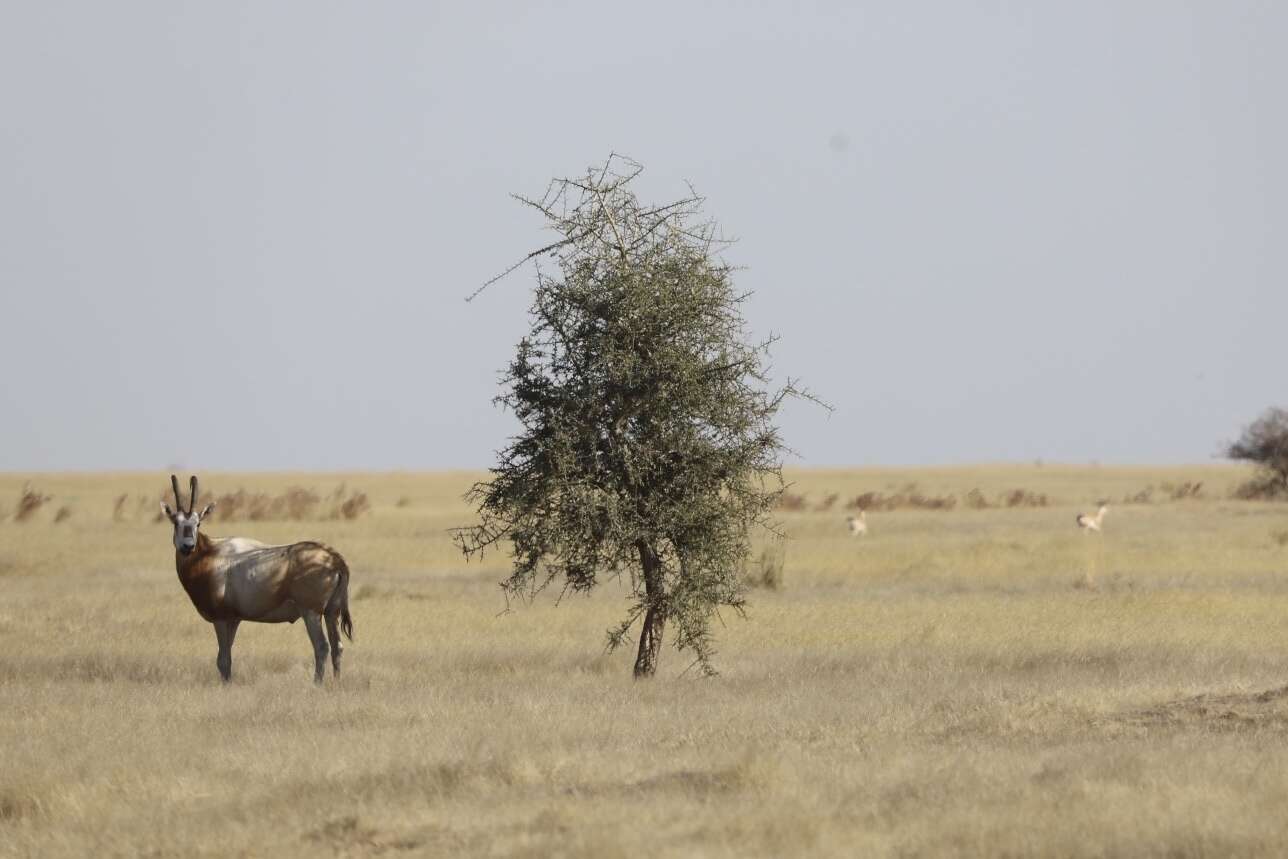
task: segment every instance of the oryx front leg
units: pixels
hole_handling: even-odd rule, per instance
[[[231,620],[229,621],[214,621],[218,644],[217,667],[224,682],[229,682],[231,678],[231,651],[240,620]]]
[[[313,646],[315,658],[315,684],[322,684],[324,677],[324,670],[329,650],[320,614],[314,611],[306,610],[302,615],[310,640]]]

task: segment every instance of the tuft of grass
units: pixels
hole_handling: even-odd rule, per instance
[[[46,811],[46,800],[36,791],[22,785],[0,786],[0,824],[12,824],[43,816]]]
[[[763,588],[776,591],[782,588],[784,581],[784,573],[786,549],[784,541],[780,539],[764,546],[749,564],[742,577],[752,588]]]
[[[71,507],[67,505],[62,505],[56,512],[53,521],[56,524],[61,523],[71,518],[73,512]]]
[[[29,484],[25,484],[21,490],[14,514],[15,522],[27,522],[46,504],[52,500],[52,496],[43,494]]]

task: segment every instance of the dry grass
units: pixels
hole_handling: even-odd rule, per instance
[[[784,571],[786,559],[786,546],[783,540],[774,540],[763,546],[749,558],[742,578],[750,588],[766,588],[772,590],[778,590],[784,586]]]
[[[990,502],[1017,486],[1048,496],[1050,507],[869,511],[869,537],[850,539],[841,511],[789,510],[781,590],[755,590],[748,622],[726,619],[714,681],[683,674],[688,660],[668,651],[658,681],[632,683],[629,653],[602,655],[603,632],[621,613],[626,593],[611,582],[592,598],[542,599],[499,616],[502,557],[464,567],[444,530],[469,518],[459,497],[475,475],[344,475],[368,493],[372,512],[358,519],[211,524],[212,534],[241,533],[270,541],[319,538],[343,550],[354,571],[355,640],[342,679],[314,690],[305,632],[297,625],[242,627],[230,687],[217,683],[214,637],[174,581],[168,526],[113,512],[119,495],[158,497],[167,475],[0,475],[0,498],[33,480],[77,510],[70,522],[0,523],[0,855],[613,855],[1116,856],[1280,855],[1288,838],[1288,583],[1276,535],[1288,529],[1288,505],[1228,500],[1224,495],[1247,476],[1240,468],[1097,469],[1046,467],[794,472],[795,492],[814,499],[899,490],[914,480],[928,497],[981,492]],[[1202,498],[1116,509],[1101,536],[1079,534],[1072,517],[1095,500],[1184,479],[1204,482]],[[260,492],[341,480],[313,475],[209,475],[210,482]],[[1098,589],[1072,587],[1093,570]]]

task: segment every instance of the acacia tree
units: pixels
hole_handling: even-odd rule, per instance
[[[742,571],[754,527],[773,528],[770,513],[783,487],[779,468],[784,448],[773,419],[787,396],[810,396],[793,385],[771,390],[765,373],[770,341],[750,342],[739,308],[748,295],[734,290],[731,268],[717,256],[723,245],[712,222],[701,219],[702,199],[694,194],[664,206],[642,206],[629,186],[643,168],[631,160],[615,156],[580,178],[554,180],[541,199],[516,198],[540,212],[559,239],[529,254],[489,284],[531,259],[553,256],[558,272],[547,274],[538,263],[530,329],[505,373],[498,402],[515,412],[522,429],[501,453],[489,480],[475,485],[466,498],[478,505],[480,524],[455,531],[456,541],[468,558],[508,539],[515,563],[502,590],[525,599],[560,579],[564,590],[588,592],[607,576],[629,580],[631,603],[623,621],[608,633],[608,648],[617,648],[640,625],[635,677],[654,675],[665,630],[670,624],[676,647],[691,652],[705,672],[713,673],[711,621],[722,606],[742,614],[745,602]]]
[[[1229,444],[1225,451],[1227,458],[1255,463],[1260,469],[1259,476],[1240,490],[1244,495],[1265,497],[1288,496],[1288,411],[1280,408],[1269,408],[1252,423],[1245,428],[1239,439]]]

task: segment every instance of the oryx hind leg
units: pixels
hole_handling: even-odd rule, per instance
[[[340,633],[338,628],[339,610],[335,609],[327,612],[324,617],[327,635],[329,642],[334,673],[338,675],[340,671],[343,648]]]
[[[321,615],[317,612],[312,610],[303,610],[302,615],[315,654],[315,684],[322,684],[324,677],[324,670],[329,649],[323,628]]]

